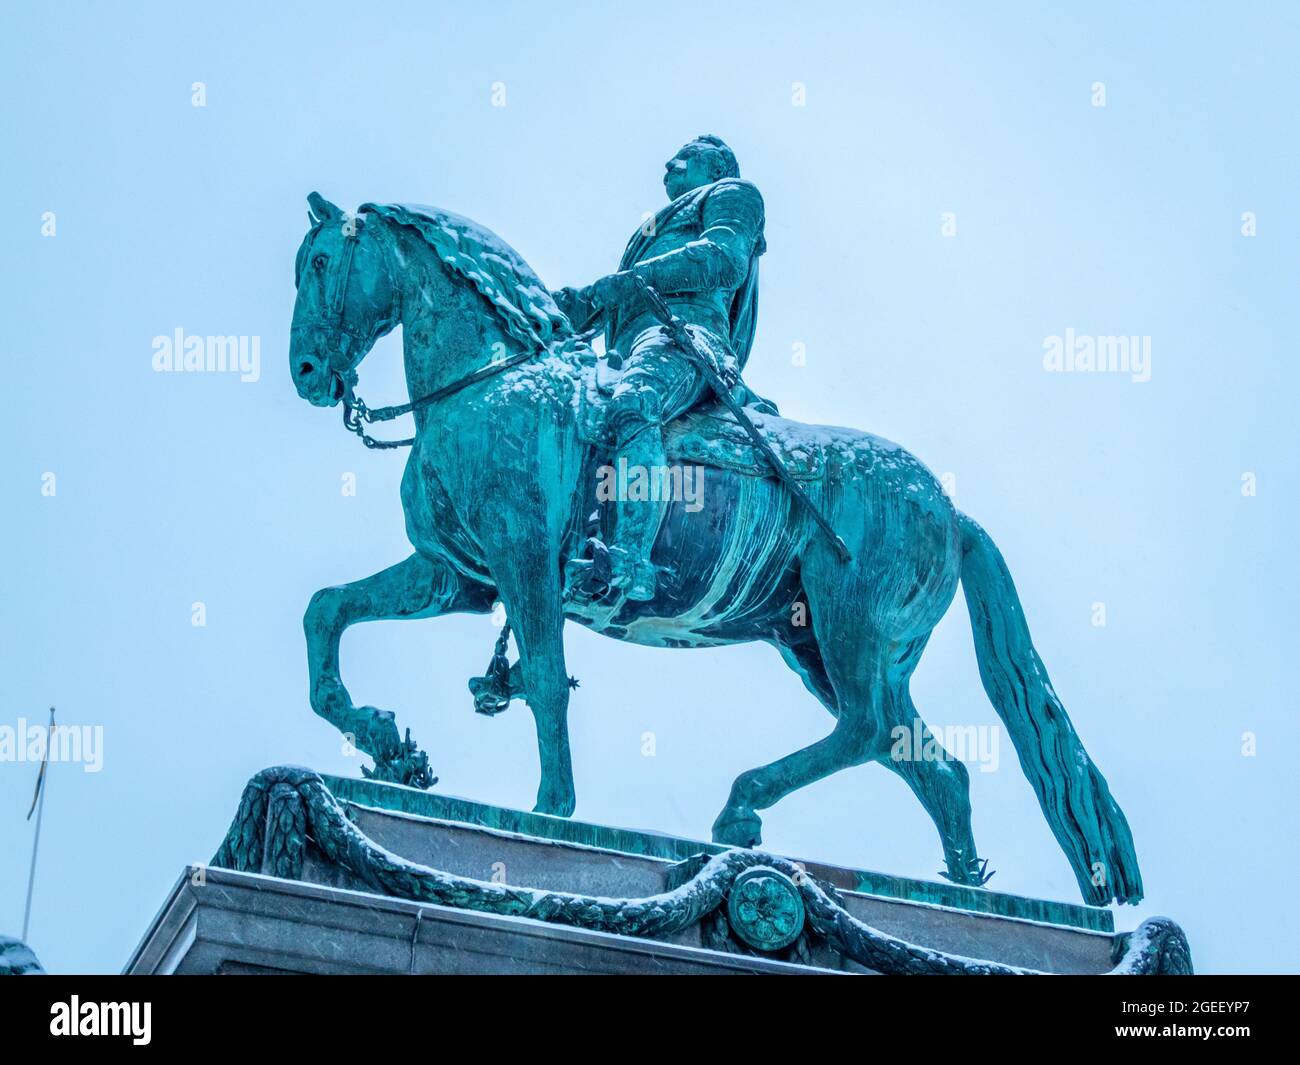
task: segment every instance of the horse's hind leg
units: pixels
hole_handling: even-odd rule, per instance
[[[880,728],[884,718],[884,655],[869,636],[857,631],[848,642],[842,640],[832,649],[818,640],[819,657],[806,642],[802,648],[782,647],[783,654],[837,720],[830,734],[807,747],[767,765],[741,774],[734,782],[726,805],[713,825],[713,841],[739,846],[755,846],[761,842],[761,821],[756,811],[772,806],[784,796],[837,771],[868,761],[876,755]],[[828,606],[825,620],[815,619],[816,632],[823,632],[837,608]]]
[[[978,856],[973,836],[968,770],[962,762],[951,757],[920,718],[911,699],[909,688],[910,676],[928,638],[917,639],[905,651],[893,669],[886,695],[885,715],[887,728],[877,760],[905,780],[936,826],[943,848],[948,879],[961,884],[981,885],[988,877]]]
[[[948,878],[957,883],[979,885],[987,879],[984,864],[978,859],[972,828],[968,771],[961,761],[953,760],[918,715],[909,692],[910,677],[929,638],[924,636],[902,646],[884,666],[884,702],[881,708],[884,726],[875,736],[869,757],[890,768],[905,780],[932,819],[941,838]],[[837,700],[816,641],[806,640],[780,648],[788,663],[832,714],[838,714]],[[750,818],[755,840],[758,834],[757,817]]]
[[[426,787],[432,783],[423,753],[402,741],[392,713],[367,706],[355,707],[340,675],[339,652],[342,633],[353,624],[374,620],[425,618],[453,612],[490,612],[495,596],[493,588],[465,581],[448,566],[415,553],[402,562],[362,580],[318,591],[312,598],[304,616],[304,629],[307,641],[311,705],[314,711],[351,738],[352,745],[374,757],[377,778]]]
[[[842,715],[829,735],[803,749],[762,767],[742,773],[734,782],[726,805],[715,821],[712,832],[714,842],[751,848],[761,843],[761,820],[755,811],[770,807],[786,795],[837,771],[870,760],[871,736],[856,719]]]

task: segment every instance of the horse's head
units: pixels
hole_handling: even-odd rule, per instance
[[[400,315],[398,289],[392,276],[381,219],[373,215],[365,218],[348,214],[313,191],[308,198],[312,226],[298,251],[296,265],[297,294],[291,330],[290,371],[299,395],[317,406],[333,406],[343,398],[346,386],[355,379],[355,368],[378,340],[396,325]]]

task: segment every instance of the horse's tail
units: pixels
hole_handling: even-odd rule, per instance
[[[1052,831],[1068,857],[1085,899],[1096,906],[1112,901],[1136,903],[1144,894],[1130,828],[1102,775],[1089,758],[1053,688],[1032,642],[1012,578],[996,545],[976,522],[959,514],[962,545],[961,579],[971,620],[980,672],[986,692],[1009,732],[1023,770],[1034,789]]]

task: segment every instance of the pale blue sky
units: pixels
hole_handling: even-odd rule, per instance
[[[104,726],[104,771],[52,768],[31,943],[52,971],[119,969],[185,863],[212,856],[249,775],[281,761],[355,774],[336,734],[308,710],[301,613],[316,588],[366,575],[408,554],[397,493],[403,457],[370,453],[293,392],[286,363],[294,262],[312,188],[349,208],[367,200],[436,203],[482,221],[517,247],[550,285],[587,282],[612,268],[642,213],[660,205],[662,160],[700,131],[725,136],[766,198],[769,228],[751,384],[796,418],[861,427],[898,441],[956,482],[956,499],[1002,546],[1054,685],[1133,826],[1149,901],[1116,914],[1121,929],[1159,912],[1183,923],[1202,971],[1295,969],[1296,723],[1297,312],[1297,15],[1294,5],[1084,4],[1065,14],[1037,4],[745,5],[631,5],[315,4],[33,5],[11,8],[0,50],[5,319],[1,641],[5,686],[0,725],[43,718],[52,701],[65,722]],[[568,639],[578,817],[705,838],[734,775],[820,737],[830,720],[766,646],[675,653],[623,646],[572,627]],[[344,645],[344,672],[357,700],[393,709],[429,751],[443,790],[509,806],[531,806],[538,772],[531,716],[521,704],[493,721],[474,714],[464,681],[487,662],[495,629],[482,617],[353,629]],[[859,767],[811,787],[764,814],[770,848],[906,875],[933,876],[941,853],[932,825],[901,782],[880,767]],[[1007,746],[998,772],[972,774],[976,837],[1003,890],[1075,901],[1078,889]],[[913,687],[930,724],[991,724],[960,599],[937,631]],[[261,380],[152,372],[152,337],[175,330],[261,337]],[[1152,380],[1043,372],[1043,338],[1065,332],[1151,336]],[[23,822],[35,767],[0,763],[0,930],[18,931],[32,827]],[[398,341],[390,338],[362,366],[363,395],[376,406],[403,397]],[[206,83],[207,107],[191,107],[191,83]],[[192,602],[206,603],[207,627],[191,626]],[[942,213],[956,213],[957,236],[941,236]],[[345,472],[357,474],[356,498],[339,493]],[[58,235],[41,236],[42,213],[53,211]],[[41,495],[43,473],[57,474],[57,496]]]

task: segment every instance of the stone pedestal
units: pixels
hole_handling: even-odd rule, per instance
[[[1122,953],[1108,911],[829,865],[729,851],[714,844],[521,812],[401,787],[282,768],[261,774],[249,785],[230,835],[212,865],[185,871],[125,968],[128,973],[693,973],[726,972],[827,974],[884,971],[949,971],[963,963],[1076,974],[1109,972]]]
[[[127,966],[126,973],[227,974],[311,973],[316,974],[611,974],[634,973],[693,974],[736,972],[814,973],[824,971],[800,965],[739,956],[677,944],[546,924],[530,919],[481,913],[221,869],[208,869],[206,883],[195,884],[189,874],[182,877]]]

